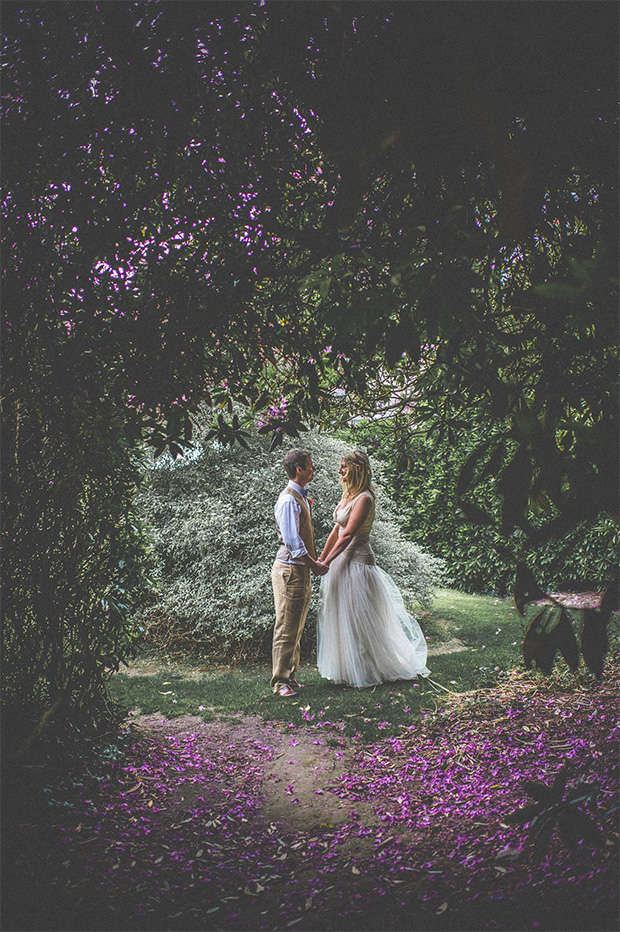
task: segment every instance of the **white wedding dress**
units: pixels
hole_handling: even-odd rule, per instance
[[[366,687],[386,682],[425,676],[431,672],[426,668],[427,645],[417,620],[407,612],[400,593],[390,576],[377,566],[369,537],[375,514],[374,497],[368,492],[361,492],[372,499],[372,506],[365,522],[347,548],[333,560],[327,574],[321,578],[319,615],[317,625],[317,646],[318,668],[321,675],[337,683],[360,687]],[[335,509],[334,518],[343,533],[357,497],[341,509]]]

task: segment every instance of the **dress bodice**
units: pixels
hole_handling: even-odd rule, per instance
[[[335,509],[334,516],[335,521],[339,526],[339,535],[344,532],[354,505],[360,496],[364,495],[371,499],[371,507],[362,525],[358,530],[355,536],[342,555],[347,561],[358,562],[374,565],[376,561],[369,538],[375,515],[375,504],[374,497],[369,491],[363,491],[344,506],[339,506]]]

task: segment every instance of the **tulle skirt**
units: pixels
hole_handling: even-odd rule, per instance
[[[407,612],[401,594],[390,576],[376,565],[346,560],[346,551],[332,562],[329,572],[321,578],[319,615],[317,625],[317,648],[318,668],[321,675],[337,683],[360,687],[366,687],[392,681],[412,679],[418,675],[427,676],[430,672],[426,667],[427,643],[416,619]]]

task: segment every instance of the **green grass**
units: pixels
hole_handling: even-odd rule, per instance
[[[184,715],[199,715],[206,721],[216,718],[233,719],[240,714],[258,715],[267,720],[302,726],[330,722],[345,722],[345,736],[359,735],[367,741],[398,734],[401,728],[414,723],[420,710],[433,711],[440,708],[448,692],[461,692],[494,684],[502,672],[521,662],[521,641],[527,625],[537,608],[530,606],[526,620],[520,617],[511,599],[469,595],[450,590],[439,590],[430,613],[418,616],[430,647],[458,638],[469,650],[430,656],[428,662],[431,673],[429,680],[403,681],[365,689],[345,688],[331,684],[320,676],[312,663],[303,664],[298,676],[307,686],[294,699],[284,700],[271,694],[269,683],[271,671],[267,664],[244,665],[223,669],[205,670],[203,663],[171,665],[162,659],[154,676],[129,676],[120,672],[112,678],[110,686],[113,699],[128,711],[133,710],[146,714],[157,712],[168,718]],[[340,734],[326,726],[323,736]]]

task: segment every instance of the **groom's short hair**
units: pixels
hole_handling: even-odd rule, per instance
[[[302,469],[306,469],[307,460],[311,453],[310,451],[297,449],[293,449],[288,451],[284,457],[283,464],[289,478],[293,479],[295,478],[298,466]]]

